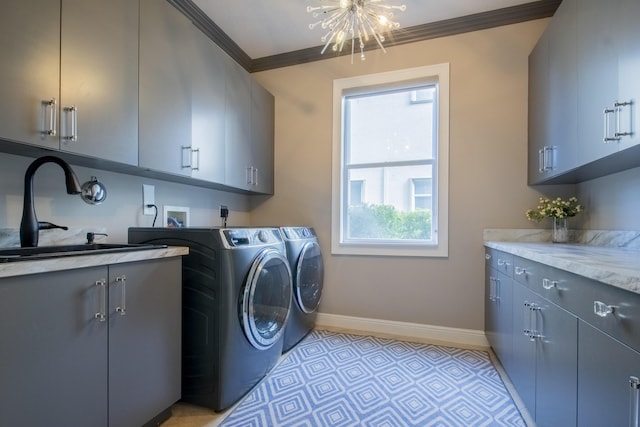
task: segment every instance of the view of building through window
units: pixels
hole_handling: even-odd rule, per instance
[[[432,190],[437,187],[436,159],[437,151],[436,118],[437,85],[430,84],[390,90],[380,89],[368,92],[345,96],[343,102],[343,118],[344,130],[343,141],[344,157],[343,172],[347,202],[345,240],[416,240],[431,243],[436,237],[434,232],[436,208]]]

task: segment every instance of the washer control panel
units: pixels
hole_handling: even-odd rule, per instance
[[[241,228],[239,229],[225,229],[221,230],[222,233],[227,246],[233,248],[239,247],[256,246],[278,243],[282,241],[282,238],[278,229],[274,228]]]
[[[286,239],[291,240],[309,239],[310,238],[316,237],[313,227],[282,227],[281,229]]]

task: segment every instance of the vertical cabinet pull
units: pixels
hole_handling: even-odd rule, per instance
[[[541,311],[541,307],[538,306],[534,303],[524,302],[524,327],[523,331],[524,335],[528,337],[530,341],[534,341],[538,338],[542,338],[542,335],[538,329],[537,312]]]
[[[630,390],[630,418],[629,427],[640,427],[640,380],[638,377],[632,376],[629,378]]]
[[[633,101],[621,102],[616,101],[614,104],[616,111],[616,128],[614,136],[619,138],[625,136],[632,136],[631,128],[627,131],[623,132],[621,130],[620,118],[621,114],[621,110],[625,107],[630,107]]]
[[[50,100],[41,101],[44,107],[44,113],[46,117],[48,108],[48,119],[49,123],[45,127],[44,134],[51,136],[55,136],[57,132],[56,128],[57,122],[57,102],[55,98],[53,98]]]
[[[543,173],[554,169],[555,158],[554,154],[556,147],[549,146],[545,146],[539,150],[538,155],[539,153],[539,172]]]
[[[94,318],[103,323],[106,319],[106,280],[102,279],[95,282],[95,286],[99,286],[99,311],[95,313]]]
[[[124,276],[119,276],[115,278],[116,283],[120,283],[121,287],[121,298],[120,305],[116,307],[115,311],[118,313],[122,316],[126,315],[126,276],[122,275]]]
[[[181,169],[190,169],[193,171],[199,170],[200,158],[200,149],[195,149],[191,146],[181,146]],[[194,163],[194,153],[196,160]]]
[[[616,114],[617,108],[606,108],[603,110],[604,122],[603,126],[604,128],[604,134],[603,139],[604,143],[608,143],[612,141],[617,141],[621,138],[615,136],[611,136],[610,127],[610,114]]]
[[[62,138],[65,140],[74,142],[78,140],[78,109],[74,104],[73,106],[64,108],[64,111],[69,115],[70,119],[70,134]]]

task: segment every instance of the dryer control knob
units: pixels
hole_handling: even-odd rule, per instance
[[[269,240],[268,235],[265,230],[260,230],[257,234],[257,236],[258,240],[264,243],[267,243]]]

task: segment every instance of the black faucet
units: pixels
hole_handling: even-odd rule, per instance
[[[21,247],[37,247],[39,236],[39,230],[46,229],[60,228],[66,230],[69,228],[56,225],[49,222],[42,222],[38,221],[35,213],[33,197],[33,177],[36,171],[42,164],[50,162],[58,164],[64,170],[66,185],[66,190],[68,194],[77,194],[81,193],[81,188],[78,180],[74,172],[69,164],[60,158],[53,156],[45,156],[37,159],[29,165],[25,173],[24,188],[23,213],[20,228],[20,237]]]

